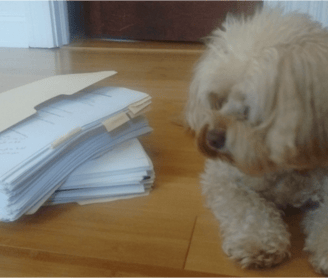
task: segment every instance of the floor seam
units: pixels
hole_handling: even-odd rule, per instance
[[[183,270],[187,270],[185,269],[186,265],[190,250],[192,242],[195,229],[198,218],[198,216],[196,216],[195,219],[192,230],[190,238],[189,243],[186,254],[183,266]]]

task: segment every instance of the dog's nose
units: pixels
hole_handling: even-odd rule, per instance
[[[208,143],[212,148],[219,149],[223,148],[226,140],[226,135],[225,131],[222,131],[213,129],[213,130],[208,131],[206,138]]]

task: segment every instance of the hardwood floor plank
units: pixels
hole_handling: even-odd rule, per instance
[[[94,48],[94,50],[104,50],[113,52],[149,52],[147,53],[154,52],[160,53],[167,52],[173,53],[175,52],[186,53],[188,50],[188,54],[194,54],[201,53],[205,48],[203,44],[198,42],[187,43],[175,42],[160,42],[152,41],[154,42],[146,41],[118,41],[102,39],[89,39],[81,42],[81,40],[74,42],[67,46],[64,46],[64,48],[75,49],[80,51],[82,50],[84,51],[90,48]]]
[[[207,271],[211,273],[216,273],[222,275],[228,275],[244,277],[321,277],[321,275],[315,273],[311,266],[307,261],[308,257],[302,250],[302,245],[303,237],[297,228],[299,220],[299,214],[292,219],[287,219],[287,221],[290,225],[292,236],[292,247],[291,251],[292,255],[290,259],[280,265],[270,269],[256,270],[243,269],[228,258],[223,251],[221,247],[222,242],[219,233],[219,226],[213,215],[209,211],[197,217],[197,220],[185,268],[186,270],[199,271]]]
[[[78,205],[67,205],[46,207],[41,209],[36,215],[26,216],[14,223],[0,223],[0,245],[32,249],[71,255],[106,259],[110,260],[179,268],[183,266],[194,222],[194,217],[186,217],[179,215],[148,211],[148,210],[119,209],[109,208],[106,203],[90,205],[82,207]]]
[[[0,262],[1,276],[16,277],[42,277],[102,277],[100,276],[109,277],[213,277],[217,276],[216,274],[190,271],[166,267],[158,267],[158,266],[127,263],[96,258],[91,258],[61,254],[51,252],[51,253],[38,250],[19,248],[14,248],[0,245]]]

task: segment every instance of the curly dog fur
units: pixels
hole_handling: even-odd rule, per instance
[[[281,262],[290,256],[290,235],[282,218],[282,210],[287,206],[301,207],[310,203],[315,205],[313,209],[306,212],[303,224],[306,237],[305,249],[310,255],[310,260],[316,271],[328,274],[328,88],[328,31],[305,15],[296,13],[283,15],[280,9],[263,8],[249,18],[228,16],[222,28],[214,31],[207,41],[207,49],[196,66],[185,114],[188,125],[195,132],[199,149],[208,158],[205,167],[205,172],[202,176],[203,191],[207,198],[208,204],[220,224],[223,240],[223,249],[227,255],[239,262],[244,267],[270,267]]]

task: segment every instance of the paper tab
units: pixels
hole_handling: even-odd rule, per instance
[[[134,118],[146,113],[150,111],[152,109],[148,106],[146,107],[145,108],[140,110],[140,111],[135,114],[130,111],[127,113],[130,118]]]
[[[53,142],[51,145],[52,148],[55,148],[65,142],[69,139],[76,135],[77,134],[83,130],[81,129],[83,128],[79,127],[74,129],[73,130],[66,134],[62,136]]]
[[[50,77],[10,90],[0,94],[0,132],[14,125],[32,115],[36,112],[35,107],[40,104],[50,99],[60,95],[71,95],[101,80],[116,74],[116,71],[105,71],[102,72],[60,75]]]
[[[130,120],[130,119],[126,113],[120,113],[116,115],[112,117],[111,117],[103,122],[102,123],[105,127],[108,132],[112,131],[113,130],[122,125]]]
[[[139,112],[144,109],[149,105],[151,104],[151,98],[152,97],[148,96],[143,99],[137,102],[132,104],[128,107],[130,112],[129,114],[135,115]]]

